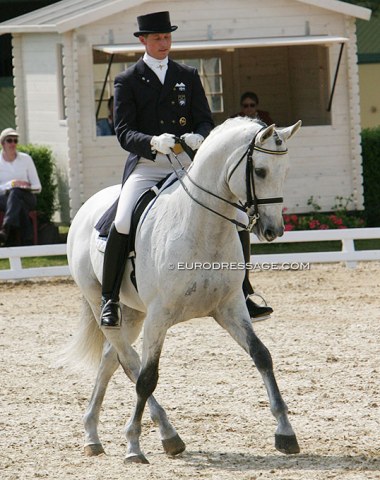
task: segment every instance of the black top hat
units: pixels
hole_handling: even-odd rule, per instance
[[[168,11],[164,11],[143,15],[137,17],[138,27],[139,25],[139,31],[134,33],[134,36],[138,37],[138,36],[151,33],[166,33],[171,32],[177,29],[178,27],[174,25],[172,26],[170,22],[170,17]]]

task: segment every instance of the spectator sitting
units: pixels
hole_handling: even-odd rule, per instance
[[[0,155],[0,210],[4,211],[4,217],[2,226],[0,229],[0,244],[6,244],[12,230],[20,232],[20,240],[22,245],[31,245],[33,242],[33,228],[28,213],[36,208],[37,199],[35,194],[41,192],[41,185],[36,168],[32,159],[28,154],[17,151],[18,135],[17,131],[11,128],[7,128],[0,133],[0,141],[2,148]]]
[[[240,101],[241,111],[237,114],[233,115],[231,118],[239,116],[247,116],[251,118],[256,118],[262,121],[268,125],[272,125],[274,123],[267,111],[259,110],[258,107],[259,103],[259,99],[256,93],[252,92],[245,92],[241,97]]]
[[[108,116],[109,117],[105,118],[98,119],[96,124],[97,126],[97,136],[106,136],[115,135],[113,115],[114,102],[114,98],[115,97],[111,96],[108,101],[107,105],[108,111]]]

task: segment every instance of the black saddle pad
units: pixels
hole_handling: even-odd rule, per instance
[[[109,231],[116,216],[117,206],[118,208],[119,196],[115,201],[104,213],[100,218],[96,224],[95,227],[101,237],[108,237]],[[155,185],[158,191],[159,190],[171,174],[170,174]],[[141,204],[142,198],[149,192],[152,190],[147,190],[140,198],[133,212],[132,217],[132,225],[133,223],[133,217],[135,213],[137,205]],[[145,204],[146,207],[150,200]],[[144,210],[141,210],[140,217],[142,212]],[[137,225],[139,218],[136,224]]]

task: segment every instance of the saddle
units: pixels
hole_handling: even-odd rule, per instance
[[[129,257],[132,261],[132,265],[131,280],[137,290],[134,272],[135,242],[136,234],[138,225],[143,214],[147,214],[149,210],[153,205],[155,200],[161,192],[178,180],[173,174],[169,174],[154,186],[142,194],[139,198],[132,213],[130,233],[129,234]],[[104,252],[110,228],[115,218],[119,197],[102,216],[95,226],[95,228],[98,232],[98,238],[96,244],[99,251]],[[150,205],[149,209],[146,208]],[[173,177],[170,181],[170,177]]]
[[[119,197],[104,213],[95,225],[95,229],[99,232],[99,236],[102,238],[107,238],[110,229],[113,222],[115,218],[118,205]],[[186,143],[182,138],[175,137],[176,145],[179,144],[189,157],[192,161],[194,159],[195,153]],[[164,185],[168,178],[174,174],[169,174],[168,176],[156,184],[153,188],[159,190]],[[124,171],[123,180],[123,185],[127,177],[126,171]]]

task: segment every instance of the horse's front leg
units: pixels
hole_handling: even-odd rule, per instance
[[[149,463],[147,459],[141,450],[140,446],[141,422],[146,403],[148,399],[153,393],[157,385],[159,375],[158,373],[160,356],[167,329],[163,327],[158,321],[151,321],[155,314],[147,316],[144,327],[142,365],[136,384],[136,391],[137,397],[135,409],[129,422],[126,427],[126,436],[128,441],[127,450],[127,454],[124,462]],[[182,441],[178,442],[179,438],[176,434],[172,439],[167,439],[168,446],[172,449],[173,444],[177,445],[171,454],[177,454],[184,450],[185,446]]]
[[[300,451],[296,436],[288,418],[288,409],[283,399],[277,384],[273,370],[273,364],[270,352],[256,335],[253,330],[249,315],[243,297],[239,299],[231,305],[225,305],[214,314],[216,321],[224,328],[225,328],[236,341],[252,358],[263,379],[268,394],[271,411],[278,423],[275,435],[275,448],[281,452],[287,454],[292,454],[299,453]]]

